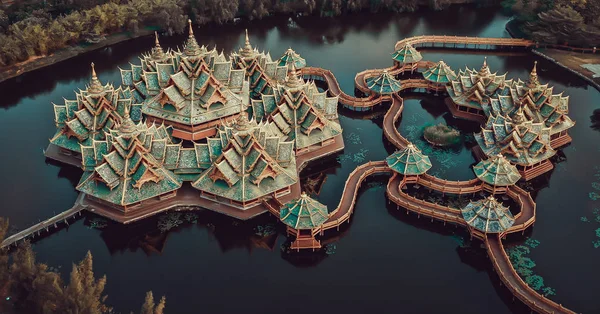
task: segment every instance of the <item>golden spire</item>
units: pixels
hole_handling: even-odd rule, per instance
[[[254,51],[252,47],[249,38],[248,31],[246,28],[245,33],[245,43],[240,53],[243,57],[247,58],[255,56],[254,55]]]
[[[93,94],[97,94],[101,93],[105,90],[104,89],[102,85],[97,76],[95,69],[95,65],[92,61],[91,66],[92,72],[92,76],[90,84],[88,88],[88,92]]]
[[[156,47],[152,48],[151,54],[151,58],[154,60],[163,60],[167,57],[162,48],[160,45],[158,34],[159,33],[155,32],[155,46]]]
[[[527,87],[531,89],[532,88],[534,88],[540,85],[537,73],[537,61],[534,61],[534,64],[531,72],[530,73],[529,79],[527,83]]]
[[[130,119],[130,111],[129,106],[125,106],[124,113],[124,119]]]
[[[295,67],[294,63],[292,63],[286,79],[285,85],[288,87],[293,88],[301,86],[303,82],[301,78],[299,77]]]
[[[124,113],[123,117],[122,122],[118,129],[122,136],[123,135],[129,135],[135,132],[137,128],[136,127],[135,123],[131,120],[130,115],[130,110],[129,106],[125,106]]]
[[[482,76],[486,76],[491,74],[491,73],[487,64],[487,57],[488,56],[484,57],[484,61],[482,66],[479,72],[479,75]]]
[[[202,51],[196,40],[194,36],[191,19],[188,19],[189,29],[189,36],[187,41],[186,42],[184,50],[185,55],[190,56],[196,56],[201,55]]]

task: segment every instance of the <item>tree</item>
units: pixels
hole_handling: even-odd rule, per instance
[[[155,305],[155,304],[152,291],[148,291],[146,295],[144,304],[143,304],[141,309],[140,314],[163,314],[166,303],[166,299],[163,295],[161,298],[158,305]]]
[[[106,275],[97,280],[94,278],[92,256],[89,250],[85,258],[77,265],[73,264],[70,281],[64,292],[64,314],[73,314],[82,313],[97,314],[109,312],[110,308],[104,304],[106,297],[102,295],[106,282]]]
[[[585,27],[583,17],[579,13],[569,6],[560,5],[553,9],[538,14],[538,20],[527,25],[534,39],[541,42],[566,44],[567,43],[574,45],[580,45],[584,43],[583,31]]]

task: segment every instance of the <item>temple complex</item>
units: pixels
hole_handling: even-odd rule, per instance
[[[230,205],[243,210],[259,205],[265,197],[279,197],[290,193],[292,185],[298,183],[298,174],[296,170],[296,161],[293,148],[294,143],[278,136],[273,136],[263,124],[258,124],[254,121],[248,121],[247,115],[241,114],[233,128],[228,128],[222,136],[230,140],[227,144],[220,147],[221,153],[191,186],[201,191],[201,197]],[[209,148],[213,148],[214,142],[210,141]]]
[[[130,117],[127,109],[122,122],[107,133],[105,140],[93,140],[90,146],[82,145],[84,173],[76,189],[86,194],[91,200],[118,211],[122,215],[130,214],[137,209],[142,209],[142,205],[148,202],[156,203],[175,196],[182,183],[176,175],[167,169],[155,158],[153,153],[165,148],[165,144],[169,142],[169,136],[164,126],[157,127],[148,125],[144,123],[135,124]]]
[[[483,239],[489,233],[498,233],[502,237],[505,232],[514,224],[515,219],[509,209],[496,200],[492,195],[484,199],[476,201],[472,201],[460,211],[462,216],[467,223],[472,236],[473,236]]]
[[[483,109],[486,115],[499,115],[512,116],[521,106],[526,117],[537,123],[543,123],[546,127],[550,128],[551,140],[551,146],[555,149],[572,141],[567,132],[570,128],[574,126],[575,122],[568,117],[569,105],[569,97],[561,94],[553,94],[553,88],[539,82],[536,66],[538,61],[536,61],[530,74],[529,78],[526,83],[518,79],[517,83],[509,87],[509,92],[505,95],[499,95],[491,99],[490,103],[483,105]]]
[[[283,205],[280,210],[280,220],[285,224],[289,235],[293,235],[297,238],[291,245],[291,249],[309,248],[316,249],[321,248],[321,243],[315,239],[315,235],[322,231],[322,224],[329,219],[328,207],[313,199],[303,192],[300,198],[291,201]]]
[[[372,77],[366,78],[366,83],[368,89],[377,95],[388,95],[399,92],[401,89],[401,85],[400,81],[393,77],[387,70],[383,70],[379,75]]]
[[[490,99],[513,84],[513,80],[506,80],[506,74],[500,75],[491,72],[487,64],[487,60],[484,58],[484,63],[479,71],[467,68],[459,71],[457,79],[453,80],[447,87],[447,91],[450,97],[447,103],[452,112],[465,112],[480,115],[484,114],[482,105],[489,103]]]
[[[271,95],[262,95],[261,100],[252,100],[252,113],[255,120],[267,120],[273,132],[294,142],[297,155],[304,153],[316,148],[321,148],[334,143],[337,137],[341,135],[342,129],[337,120],[337,109],[338,97],[327,97],[327,92],[319,92],[314,82],[305,82],[298,74],[293,64],[283,84],[278,84]]]
[[[516,165],[523,179],[527,181],[536,177],[552,169],[554,165],[548,160],[557,152],[551,147],[550,140],[550,128],[543,123],[534,121],[525,115],[522,105],[512,116],[507,116],[501,115],[497,116],[491,115],[488,119],[486,124],[482,128],[482,132],[475,134],[475,138],[481,151],[488,157],[492,157],[498,154],[505,156],[511,163]]]
[[[104,140],[106,132],[121,122],[126,110],[130,110],[132,119],[138,122],[141,118],[140,104],[133,104],[132,91],[128,88],[115,88],[110,84],[103,85],[98,78],[92,62],[92,77],[90,83],[85,90],[77,91],[75,100],[65,100],[63,105],[54,105],[55,121],[58,130],[51,139],[46,152],[47,157],[79,166],[81,155],[80,145],[91,145],[94,140]]]
[[[276,82],[285,80],[287,72],[287,61],[282,62],[281,60],[273,61],[269,53],[260,52],[255,48],[253,48],[250,42],[247,30],[246,30],[244,46],[237,51],[232,53],[230,58],[235,69],[241,69],[245,70],[246,78],[249,82],[250,96],[252,98],[260,97],[261,94],[271,94],[273,89],[276,85]]]

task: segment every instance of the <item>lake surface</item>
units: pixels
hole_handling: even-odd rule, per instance
[[[38,259],[68,275],[72,263],[81,259],[89,249],[93,253],[96,275],[106,274],[108,301],[119,312],[139,311],[145,292],[152,289],[156,296],[167,295],[167,313],[234,313],[297,313],[335,311],[354,313],[403,311],[409,313],[528,313],[499,282],[479,242],[469,243],[466,230],[416,217],[387,204],[385,190],[386,176],[373,179],[361,191],[353,221],[336,235],[329,235],[327,253],[291,255],[279,249],[286,241],[284,228],[269,216],[242,223],[204,210],[178,217],[184,224],[165,233],[158,230],[159,216],[128,226],[110,224],[102,229],[92,228],[100,219],[91,214],[35,243]],[[540,242],[528,256],[538,265],[532,270],[557,292],[551,298],[578,312],[600,312],[596,283],[600,281],[600,248],[595,249],[596,229],[600,228],[600,155],[600,112],[593,114],[599,107],[600,94],[580,79],[550,63],[530,55],[497,55],[459,51],[423,52],[424,59],[446,61],[455,71],[466,66],[479,68],[486,54],[491,71],[509,72],[509,77],[525,79],[536,59],[541,80],[570,96],[571,117],[578,122],[570,132],[574,142],[562,151],[553,173],[529,185],[538,205],[536,226],[527,235],[508,239],[510,244],[520,245],[529,237]],[[120,84],[119,67],[125,68],[153,45],[154,39],[148,36],[95,51],[0,84],[0,144],[2,216],[9,217],[14,229],[21,229],[71,207],[77,195],[74,188],[82,172],[44,160],[42,152],[55,130],[52,103],[62,103],[63,98],[74,98],[74,91],[89,81],[89,63],[94,61],[101,81]],[[440,12],[423,11],[411,14],[350,16],[327,19],[301,19],[291,28],[286,19],[273,19],[248,25],[252,44],[278,58],[290,46],[303,56],[309,65],[331,69],[346,92],[353,92],[354,75],[363,69],[389,67],[392,63],[390,54],[397,39],[424,34],[508,37],[503,25],[509,20],[494,9],[477,9],[465,5]],[[383,138],[381,127],[383,112],[371,113],[367,116],[341,112],[346,148],[342,154],[311,166],[301,174],[315,198],[332,208],[337,206],[347,175],[358,165],[370,160],[382,160],[394,150]],[[478,127],[453,119],[446,110],[442,98],[433,96],[407,97],[404,114],[398,127],[401,133],[417,143],[422,126],[444,121],[466,132],[463,146],[447,151],[431,150],[434,174],[446,179],[459,180],[473,178],[468,132]],[[199,28],[195,32],[199,42],[228,52],[242,45],[244,25]],[[164,47],[175,47],[183,42],[184,36],[160,39]],[[445,23],[452,16],[453,24]]]

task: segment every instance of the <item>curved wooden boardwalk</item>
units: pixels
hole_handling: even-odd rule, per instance
[[[438,48],[442,47],[449,48],[487,49],[491,47],[527,48],[535,47],[535,42],[530,40],[515,38],[490,38],[480,37],[458,36],[434,35],[423,35],[406,38],[399,41],[395,44],[395,50],[398,50],[408,43],[415,47],[433,47]],[[440,44],[443,46],[434,46]]]
[[[477,179],[465,181],[448,181],[427,174],[410,179],[394,172],[387,185],[386,194],[391,201],[406,209],[429,218],[468,227],[459,209],[432,203],[410,196],[402,191],[402,187],[409,183],[415,183],[442,193],[457,194],[470,194],[485,190],[492,193],[504,193],[519,204],[520,210],[515,216],[515,223],[506,233],[523,232],[534,224],[536,216],[536,205],[530,194],[517,186],[513,186],[497,190]],[[367,110],[383,102],[390,102],[390,106],[384,117],[383,130],[385,137],[395,146],[400,149],[405,147],[410,142],[397,131],[396,124],[402,114],[404,103],[402,98],[397,94],[382,96],[353,97],[343,92],[337,80],[331,71],[318,68],[304,68],[301,73],[313,78],[319,78],[327,83],[331,96],[339,96],[341,104],[359,111]],[[495,270],[502,281],[516,297],[533,310],[542,313],[575,313],[538,293],[527,285],[516,272],[506,253],[499,235],[488,235],[483,240]],[[391,172],[383,160],[362,165],[349,175],[338,207],[332,212],[329,220],[324,224],[323,229],[339,228],[340,225],[349,220],[353,212],[358,189],[365,178],[374,173]],[[529,48],[534,43],[526,40],[505,38],[489,39],[485,38],[471,41],[472,37],[420,36],[406,39],[396,44],[396,49],[409,42],[415,45],[436,44],[441,38],[446,43],[507,46]],[[403,90],[424,89],[438,92],[437,86],[432,90],[433,85],[422,79],[401,80]],[[355,87],[367,93],[366,78],[381,73],[382,69],[363,71],[355,76]],[[394,66],[386,69],[394,74],[408,69]],[[420,68],[431,64],[423,63]]]

